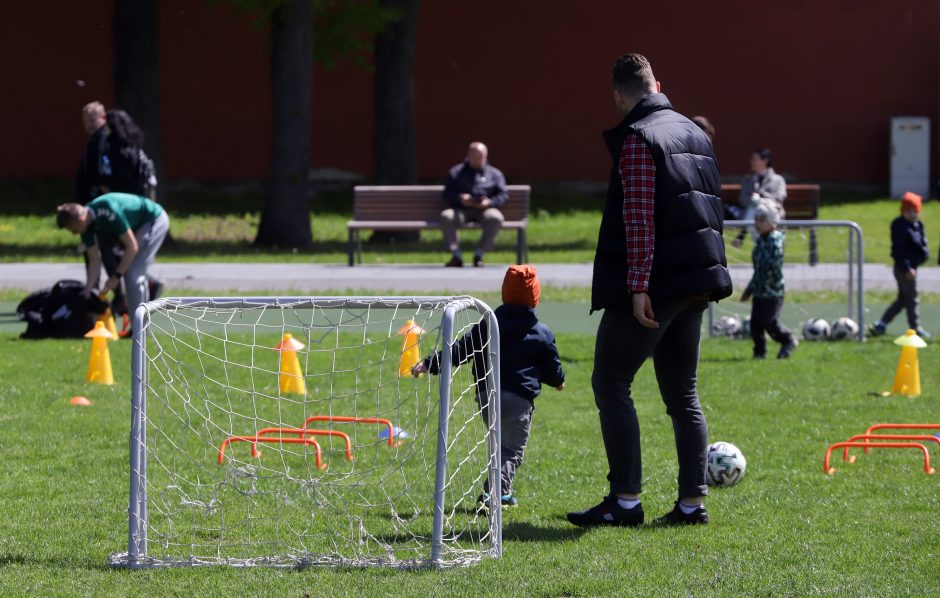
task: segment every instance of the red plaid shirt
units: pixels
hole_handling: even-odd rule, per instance
[[[624,196],[623,213],[627,247],[628,277],[628,289],[633,293],[648,293],[649,279],[653,261],[655,233],[654,222],[654,205],[656,168],[651,151],[637,135],[631,133],[626,136],[620,153],[619,166]]]

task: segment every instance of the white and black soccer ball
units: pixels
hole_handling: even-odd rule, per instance
[[[807,320],[803,327],[803,338],[812,341],[821,341],[829,338],[831,330],[829,323],[825,320],[821,318],[812,318]]]
[[[831,340],[845,340],[855,338],[859,331],[859,326],[855,321],[847,317],[841,317],[832,325],[830,337]]]
[[[733,444],[726,442],[717,442],[709,445],[707,453],[707,482],[709,486],[726,487],[734,485],[744,477],[746,468],[746,460],[742,452]]]
[[[734,337],[741,333],[742,325],[739,319],[733,316],[723,316],[713,322],[712,331],[715,336]]]

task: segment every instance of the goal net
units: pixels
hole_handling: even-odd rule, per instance
[[[377,566],[408,568],[464,565],[501,554],[498,459],[499,450],[498,329],[491,309],[471,297],[362,298],[221,298],[167,299],[146,303],[135,315],[133,353],[128,552],[111,555],[111,565],[137,568],[174,565]],[[440,350],[440,375],[411,376],[412,364]],[[453,350],[454,343],[472,332],[469,355]],[[484,509],[476,504],[486,481],[494,491]],[[485,319],[490,333],[481,336],[478,325]]]
[[[779,225],[785,235],[784,268],[786,295],[781,321],[797,336],[801,334],[804,323],[815,318],[824,319],[831,325],[841,318],[850,318],[859,326],[855,339],[863,340],[865,319],[863,267],[864,259],[863,232],[855,222],[817,220],[809,221],[783,220]],[[711,302],[706,322],[711,336],[733,336],[747,339],[751,303],[739,301],[752,276],[753,221],[725,221],[726,255],[735,290],[734,295],[716,304]],[[745,231],[740,248],[733,246],[731,241]]]

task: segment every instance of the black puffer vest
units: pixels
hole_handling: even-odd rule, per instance
[[[655,200],[655,244],[649,291],[653,301],[708,294],[713,302],[727,297],[732,293],[732,283],[727,267],[722,235],[723,227],[719,173],[711,142],[695,123],[674,111],[665,94],[646,95],[617,127],[603,133],[613,161],[595,257],[592,290],[592,311],[607,308],[632,308],[632,302],[627,284],[628,269],[623,209],[623,191],[619,165],[620,153],[626,134],[636,133],[651,150],[656,167]]]

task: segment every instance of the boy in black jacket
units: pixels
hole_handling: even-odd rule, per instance
[[[494,311],[499,326],[501,395],[500,409],[501,425],[501,505],[514,507],[518,502],[512,491],[512,484],[516,471],[522,462],[530,431],[535,398],[539,395],[543,383],[560,390],[564,389],[564,376],[553,334],[547,326],[539,322],[534,310],[540,295],[540,286],[534,265],[510,266],[505,276],[502,289],[503,304]],[[452,351],[454,367],[472,360],[475,376],[484,388],[477,391],[485,423],[489,421],[485,399],[486,346],[489,339],[485,318],[454,345]],[[435,375],[439,373],[440,351],[416,365],[412,370],[414,375],[428,372]],[[478,509],[488,510],[490,500],[488,480],[484,485],[484,493],[478,498]]]
[[[870,335],[879,336],[884,334],[887,326],[902,310],[906,310],[910,330],[915,330],[920,337],[929,338],[930,334],[920,327],[918,310],[919,302],[916,280],[918,266],[927,260],[929,253],[924,227],[918,216],[922,207],[922,197],[911,192],[906,192],[901,198],[901,215],[891,222],[891,254],[894,261],[894,273],[898,286],[898,297],[887,309],[880,320],[869,328]]]

